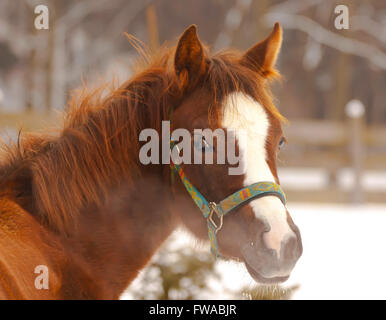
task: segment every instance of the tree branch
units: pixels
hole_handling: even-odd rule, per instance
[[[376,66],[386,71],[386,54],[375,46],[356,40],[345,37],[332,32],[326,29],[319,24],[307,17],[300,15],[275,12],[271,12],[265,15],[266,22],[271,25],[273,22],[278,21],[286,28],[302,31],[320,43],[343,52],[364,58],[371,62],[375,66]]]
[[[360,16],[359,15],[351,17],[352,30],[358,30],[363,31],[382,42],[382,43],[386,44],[386,25],[373,20],[370,18],[366,16]]]

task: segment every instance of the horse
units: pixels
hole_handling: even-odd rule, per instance
[[[196,26],[192,25],[183,32],[175,46],[160,48],[134,76],[107,94],[84,90],[69,101],[62,127],[55,132],[21,133],[16,142],[2,144],[0,171],[0,299],[117,299],[173,231],[183,225],[199,240],[208,241],[208,232],[217,257],[234,260],[244,264],[250,275],[259,283],[279,283],[287,279],[302,253],[301,236],[286,207],[284,193],[280,188],[275,160],[284,141],[281,125],[285,120],[273,103],[269,83],[280,76],[275,66],[282,40],[282,28],[276,23],[270,35],[244,52],[227,49],[211,55],[198,36]],[[244,129],[246,133],[246,146],[236,141],[237,152],[244,158],[245,170],[239,175],[227,174],[232,163],[197,164],[141,163],[138,154],[145,143],[138,138],[142,130],[151,128],[161,135],[161,123],[170,120],[174,128],[183,128],[191,131],[196,128]],[[238,192],[247,198],[236,202],[229,214],[220,214],[225,207],[223,199]]]

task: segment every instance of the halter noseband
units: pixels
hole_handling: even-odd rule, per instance
[[[207,222],[209,239],[211,247],[211,251],[216,258],[221,257],[218,246],[216,234],[222,228],[224,216],[233,210],[245,204],[253,199],[270,195],[277,196],[285,206],[286,198],[284,193],[279,185],[273,182],[259,182],[252,184],[237,191],[224,199],[217,204],[214,202],[208,202],[204,196],[195,188],[187,178],[184,173],[181,166],[174,164],[172,160],[170,165],[172,174],[177,173],[186,189],[194,202],[199,208]],[[214,212],[220,222],[216,223],[213,218]],[[171,145],[172,149],[174,145],[172,141]]]

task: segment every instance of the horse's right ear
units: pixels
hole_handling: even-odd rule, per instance
[[[206,67],[205,56],[203,46],[197,34],[197,29],[196,25],[192,25],[186,29],[179,39],[175,54],[174,63],[175,71],[180,83],[179,82],[180,86],[184,88],[193,86],[197,81],[206,71],[207,65]]]
[[[268,37],[251,48],[245,53],[242,59],[243,64],[260,73],[265,77],[277,74],[274,67],[281,47],[282,39],[282,30],[279,23],[275,23],[274,27],[272,31]]]

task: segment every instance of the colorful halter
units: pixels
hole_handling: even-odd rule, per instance
[[[241,189],[226,198],[217,204],[214,202],[208,202],[205,198],[190,182],[185,175],[181,167],[171,162],[172,183],[174,173],[178,174],[183,184],[196,205],[198,206],[207,222],[209,238],[212,252],[216,258],[221,257],[218,246],[216,234],[222,228],[223,222],[223,217],[231,211],[253,199],[270,195],[277,196],[285,206],[286,198],[284,193],[279,185],[273,182],[258,182]],[[213,216],[214,212],[219,220],[218,224],[213,220]],[[171,148],[175,147],[173,141],[171,144]]]

